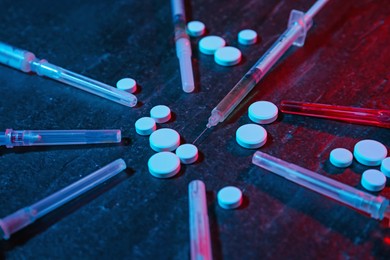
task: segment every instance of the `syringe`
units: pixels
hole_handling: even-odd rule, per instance
[[[319,0],[305,13],[295,10],[291,11],[288,23],[288,28],[256,63],[233,88],[212,111],[206,127],[210,128],[225,120],[235,108],[254,87],[265,75],[270,69],[288,49],[292,45],[298,46],[300,47],[304,45],[307,31],[312,27],[312,19],[317,12],[329,1],[327,0]]]
[[[191,260],[196,260],[200,259],[205,260],[211,260],[212,258],[211,241],[210,236],[209,221],[207,207],[206,192],[205,185],[201,180],[195,180],[190,183],[188,187],[189,201],[189,218],[190,226],[191,256]]]
[[[33,53],[13,47],[4,43],[0,42],[0,63],[4,64],[24,72],[34,72],[39,75],[48,77],[91,93],[129,107],[134,107],[137,102],[137,98],[132,94],[115,88],[103,83],[78,74],[72,72],[52,64],[45,60],[38,60]]]
[[[2,219],[0,219],[0,235],[3,239],[7,239],[14,233],[29,225],[39,218],[49,213],[63,205],[97,186],[107,180],[124,170],[126,168],[126,164],[123,159],[117,159],[117,160],[92,173],[72,184],[41,200],[32,205],[25,207]]]
[[[316,103],[311,103],[292,101],[282,100],[280,107],[281,111],[285,113],[309,116],[321,118],[338,120],[347,122],[352,123],[377,126],[379,127],[390,128],[390,110],[378,109],[373,109],[343,106],[322,104]]]
[[[10,148],[17,146],[26,146],[59,145],[90,144],[105,143],[119,143],[121,140],[121,130],[48,130],[20,130],[6,129],[6,132],[0,132],[0,146],[4,145]]]
[[[385,218],[390,220],[390,213],[389,200],[382,196],[375,196],[339,182],[337,181],[296,165],[282,160],[261,152],[257,150],[252,159],[252,163],[276,174],[304,187],[351,207],[356,210],[368,213],[372,218],[380,220]]]
[[[182,87],[183,91],[189,93],[194,91],[194,79],[191,58],[192,53],[191,48],[191,44],[188,36],[186,32],[186,24],[184,3],[183,0],[171,0],[174,28],[175,36],[174,36],[176,48],[176,53],[179,60],[181,77],[182,83]]]

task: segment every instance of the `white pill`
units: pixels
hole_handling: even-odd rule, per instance
[[[355,159],[359,162],[364,165],[371,166],[376,166],[380,165],[382,160],[387,157],[387,148],[381,143],[377,141],[373,140],[366,139],[366,140],[359,141],[354,147],[354,153]]]
[[[192,144],[182,144],[184,145],[180,145],[176,150],[176,154],[180,159],[180,161],[184,164],[190,164],[194,162],[198,159],[198,150],[196,146]]]
[[[172,151],[176,149],[180,144],[180,135],[175,130],[167,128],[164,128],[157,130],[152,133],[149,138],[149,142],[152,149],[157,152],[166,151]]]
[[[194,36],[195,37],[203,35],[205,32],[205,27],[204,23],[203,23],[199,21],[192,21],[187,24],[187,32],[188,32],[190,36]]]
[[[383,160],[382,161],[380,170],[388,177],[390,177],[390,157],[388,157]]]
[[[136,132],[140,135],[149,135],[156,130],[156,123],[154,119],[149,117],[142,117],[135,122],[135,128]]]
[[[277,106],[272,103],[268,101],[257,101],[249,106],[248,111],[249,118],[254,122],[256,123],[263,124],[268,124],[273,122],[277,119],[278,115],[278,110]]]
[[[386,178],[384,174],[381,171],[373,169],[370,169],[363,172],[361,182],[362,186],[366,189],[370,191],[378,191],[382,190],[385,186],[386,182]]]
[[[265,129],[261,126],[254,124],[247,124],[238,128],[236,132],[236,140],[238,144],[245,148],[254,149],[258,148],[262,146],[266,143],[267,139],[267,133]]]
[[[134,93],[137,89],[137,85],[135,80],[131,78],[124,78],[120,80],[119,80],[116,85],[118,89],[130,92],[130,93]]]
[[[334,166],[342,168],[347,167],[351,165],[353,160],[353,157],[352,153],[348,150],[344,148],[335,148],[337,149],[333,149],[330,154],[330,161]]]
[[[232,209],[237,208],[241,205],[242,201],[242,194],[241,190],[236,187],[232,186],[227,186],[220,190],[217,195],[218,202],[221,207],[225,209]]]
[[[215,53],[214,59],[217,64],[224,66],[232,66],[238,64],[241,60],[242,55],[240,50],[234,47],[228,46],[227,47],[223,47],[218,49]]]
[[[249,45],[253,44],[257,42],[257,33],[253,30],[249,29],[245,29],[245,30],[240,31],[238,35],[238,39],[239,43],[245,45]]]
[[[177,155],[171,152],[160,152],[158,153],[153,155],[148,161],[148,165],[149,171],[154,177],[161,178],[167,178],[171,177],[175,175],[179,172],[181,167],[180,164],[180,160]]]
[[[224,47],[226,43],[224,39],[218,36],[206,36],[199,41],[199,50],[203,53],[208,55],[212,55],[220,48]]]
[[[158,123],[164,123],[169,121],[171,117],[171,112],[170,108],[164,105],[158,105],[154,107],[153,107],[150,112],[151,118],[152,118]]]

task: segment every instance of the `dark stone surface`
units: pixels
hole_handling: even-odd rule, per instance
[[[155,179],[148,173],[147,160],[154,153],[148,145],[148,138],[136,135],[133,125],[138,118],[148,115],[151,108],[159,104],[168,105],[175,114],[175,120],[160,126],[173,128],[181,134],[184,142],[192,142],[204,128],[211,110],[268,48],[285,29],[290,9],[307,10],[314,1],[217,1],[195,0],[190,2],[188,19],[204,21],[210,34],[223,36],[229,45],[240,48],[245,59],[237,66],[229,68],[218,66],[210,56],[200,54],[197,49],[198,39],[193,39],[193,60],[197,85],[196,94],[185,94],[181,89],[178,61],[175,54],[169,1],[152,0],[148,1],[101,1],[1,0],[0,5],[0,40],[31,51],[57,65],[112,85],[122,77],[134,77],[141,86],[139,106],[130,109],[51,80],[0,66],[0,88],[1,92],[0,129],[104,129],[119,128],[128,140],[117,145],[35,147],[10,149],[0,148],[0,216],[5,216],[50,194],[120,157],[126,160],[129,170],[113,180],[45,217],[16,234],[8,241],[0,241],[1,257],[15,258],[78,258],[185,259],[189,257],[189,242],[187,185],[191,180],[200,179],[205,182],[208,192],[210,224],[213,242],[213,253],[216,259],[242,259],[279,258],[310,259],[389,258],[390,231],[381,223],[254,166],[250,163],[254,151],[241,148],[235,141],[235,130],[249,121],[246,108],[256,100],[268,100],[278,104],[284,99],[354,106],[389,109],[390,7],[388,0],[331,1],[317,16],[303,48],[292,48],[246,99],[229,119],[202,137],[199,147],[202,159],[194,165],[184,166],[179,176],[168,180]],[[356,162],[345,170],[334,169],[328,162],[329,151],[337,147],[351,148],[361,139],[372,138],[390,146],[389,130],[379,128],[290,115],[281,115],[277,122],[265,126],[270,139],[260,150],[315,171],[360,189],[360,175],[366,168]],[[219,208],[215,199],[218,189],[233,184],[243,190],[246,201],[240,210],[229,211]],[[255,46],[238,46],[236,34],[243,28],[255,29],[262,38]],[[379,194],[390,198],[390,191],[388,187]]]

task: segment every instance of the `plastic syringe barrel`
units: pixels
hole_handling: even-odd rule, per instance
[[[36,58],[34,54],[28,51],[18,49],[10,45],[0,42],[0,63],[4,64],[13,68],[20,70],[24,72],[30,72],[31,68],[30,63]]]
[[[182,0],[171,0],[172,14],[174,20],[177,15],[180,15],[183,19],[185,21],[185,11],[184,1]]]
[[[39,201],[33,205],[23,208],[0,220],[0,234],[4,239],[8,239],[11,235],[32,223],[37,219],[45,215],[81,195],[114,176],[126,168],[126,164],[123,159],[117,159],[117,160],[90,174],[76,182]]]
[[[259,151],[257,151],[253,156],[252,163],[276,174],[304,187],[358,210],[369,214],[372,218],[382,220],[384,217],[389,203],[388,199],[381,196],[375,196],[359,190],[352,187],[299,166],[292,164]]]
[[[211,241],[210,234],[208,213],[207,209],[206,190],[205,185],[201,180],[195,180],[190,183],[188,187],[189,203],[189,211],[190,233],[191,257],[192,260],[204,259],[205,260],[211,260],[212,258]]]
[[[247,95],[266,74],[272,67],[289,48],[292,45],[303,46],[306,36],[307,31],[312,27],[312,19],[305,19],[305,15],[302,11],[292,10],[290,16],[287,29],[255,64],[233,88],[212,111],[207,126],[209,128],[216,125],[220,122],[223,122]]]
[[[192,54],[191,45],[189,37],[186,32],[186,23],[184,3],[183,0],[171,0],[172,11],[174,27],[174,36],[177,58],[178,56],[180,67],[180,71],[183,91],[189,93],[194,91],[194,80],[192,64],[191,59]]]
[[[5,133],[0,135],[0,145],[5,145],[9,148],[16,146],[27,146],[50,145],[63,145],[86,144],[111,143],[119,143],[121,140],[121,131],[116,129],[110,130],[20,130],[6,129]]]
[[[189,93],[193,92],[195,87],[194,80],[192,64],[191,57],[191,50],[190,43],[189,39],[183,38],[176,40],[176,50],[179,61],[180,67],[180,71],[182,84],[182,88],[184,92]]]
[[[262,73],[258,68],[253,67],[249,72],[244,75],[244,76],[233,88],[220,102],[211,112],[211,116],[209,118],[206,127],[210,128],[225,120],[235,108],[254,87],[262,77]]]
[[[132,94],[115,88],[106,84],[67,70],[58,66],[54,65],[43,59],[39,59],[31,52],[19,49],[4,43],[0,42],[0,62],[13,68],[26,72],[34,72],[41,76],[45,76],[72,86],[123,105],[130,107],[134,107],[137,102],[137,98]]]
[[[375,109],[352,107],[333,105],[314,103],[301,102],[286,100],[282,100],[280,107],[281,111],[285,113],[301,115],[310,116],[321,118],[338,120],[347,122],[368,125],[372,125],[380,127],[390,128],[390,110],[379,109]]]
[[[129,107],[134,107],[137,103],[137,98],[132,94],[122,90],[118,89],[106,84],[81,75],[51,64],[44,60],[42,60],[37,63],[33,61],[32,67],[37,66],[36,70],[38,75],[45,76],[57,80],[66,84],[96,95],[115,102]]]

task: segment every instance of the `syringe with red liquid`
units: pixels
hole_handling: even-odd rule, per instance
[[[321,118],[337,120],[346,122],[366,125],[370,125],[387,128],[390,128],[390,110],[378,109],[374,109],[353,107],[313,103],[299,102],[295,101],[283,100],[280,106],[281,111],[285,113],[309,116]]]

